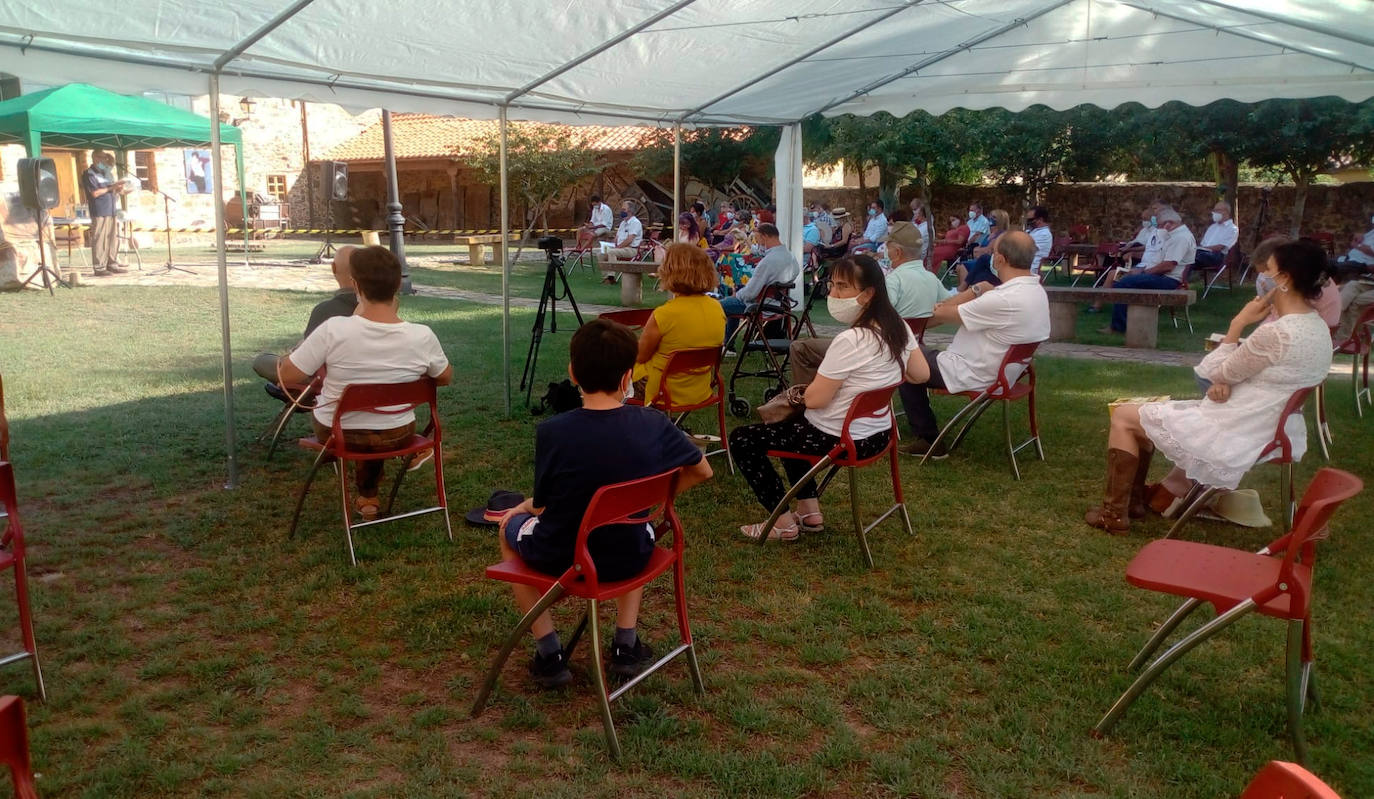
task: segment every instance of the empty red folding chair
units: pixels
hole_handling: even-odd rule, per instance
[[[1280,466],[1280,495],[1283,506],[1284,530],[1291,529],[1295,504],[1294,463],[1292,445],[1286,430],[1286,422],[1292,415],[1301,413],[1308,396],[1315,390],[1311,387],[1296,390],[1290,397],[1280,415],[1273,438],[1262,450],[1254,464],[1271,463]],[[1181,503],[1182,510],[1164,538],[1171,538],[1198,512],[1209,505],[1213,497],[1224,489],[1199,483],[1192,487]]]
[[[1369,363],[1371,351],[1371,325],[1374,325],[1374,307],[1370,307],[1359,316],[1349,337],[1345,341],[1334,344],[1334,355],[1352,355],[1351,376],[1357,415],[1362,418],[1363,414],[1362,404],[1371,404],[1371,395],[1369,381]]]
[[[1184,637],[1148,665],[1093,729],[1096,734],[1105,734],[1158,675],[1193,648],[1242,617],[1254,612],[1289,622],[1286,655],[1288,728],[1299,763],[1307,759],[1300,721],[1309,695],[1316,701],[1315,686],[1312,679],[1311,609],[1316,542],[1329,536],[1328,521],[1339,505],[1362,491],[1362,481],[1352,474],[1328,467],[1320,469],[1304,493],[1292,531],[1255,553],[1195,542],[1161,539],[1145,545],[1126,568],[1126,580],[1137,587],[1188,598],[1158,629],[1131,662],[1129,669],[1139,669],[1186,617],[1204,603],[1212,604],[1216,617]]]
[[[668,414],[678,426],[691,411],[715,406],[719,430],[720,448],[705,453],[707,457],[724,454],[730,474],[735,472],[729,453],[725,419],[725,395],[720,373],[722,351],[721,347],[707,347],[673,351],[669,353],[660,378],[658,395],[646,404]],[[700,376],[708,371],[711,376],[711,396],[697,403],[679,403],[671,397],[670,377],[683,375]]]
[[[299,439],[300,447],[318,452],[298,497],[288,536],[294,536],[305,499],[314,478],[322,464],[333,461],[338,464],[344,528],[350,564],[356,565],[352,530],[434,512],[442,512],[449,541],[453,539],[445,492],[442,461],[442,436],[437,407],[437,387],[433,378],[425,377],[412,382],[397,384],[358,384],[346,386],[337,404],[330,437],[323,443],[313,436]],[[346,414],[359,411],[396,415],[425,404],[429,405],[429,421],[423,432],[412,436],[404,446],[386,452],[359,452],[348,449],[341,423]],[[349,494],[347,463],[403,458],[383,512],[374,520],[355,523],[351,521],[352,505]],[[436,483],[437,505],[391,516],[391,509],[405,475],[410,458],[432,447]]]
[[[838,443],[825,455],[802,454],[779,450],[768,450],[769,457],[803,460],[814,464],[805,476],[790,487],[761,529],[771,531],[781,515],[789,510],[791,503],[803,486],[822,472],[828,470],[818,485],[818,498],[841,468],[849,469],[850,501],[855,533],[866,565],[873,569],[874,564],[866,534],[894,513],[899,513],[907,534],[914,533],[904,500],[898,465],[897,448],[898,437],[895,419],[891,407],[891,398],[899,384],[864,392],[855,397],[846,416]],[[894,503],[866,527],[863,523],[859,512],[857,469],[874,463],[885,456],[889,457]],[[869,457],[860,458],[850,429],[854,420],[864,418],[887,417],[891,424],[888,446]],[[759,544],[765,544],[769,535],[759,535]]]
[[[1296,763],[1277,761],[1270,761],[1247,786],[1240,799],[1340,799],[1337,793],[1311,772]]]
[[[564,649],[569,659],[585,625],[589,623],[592,642],[592,670],[608,746],[615,760],[622,754],[611,713],[611,703],[679,655],[685,655],[695,691],[705,692],[689,624],[685,587],[684,532],[674,507],[680,468],[665,473],[603,487],[594,494],[584,514],[577,534],[573,565],[559,577],[533,570],[520,561],[506,561],[486,568],[487,578],[533,586],[545,592],[537,604],[526,614],[507,638],[489,669],[470,712],[474,718],[482,712],[508,658],[535,620],[560,600],[569,596],[587,601],[582,621]],[[613,691],[608,691],[602,660],[598,606],[648,583],[672,569],[680,644],[635,677]],[[660,543],[671,533],[671,548],[657,545],[645,569],[636,577],[614,582],[601,582],[587,547],[588,536],[596,529],[609,524],[655,522],[655,539]]]
[[[25,708],[21,698],[17,696],[0,696],[0,761],[9,767],[16,799],[38,799],[32,770]]]
[[[16,599],[24,651],[0,657],[0,667],[27,659],[31,661],[36,686],[40,699],[46,699],[46,692],[37,651],[27,584],[24,535],[19,510],[12,465],[6,461],[0,461],[0,505],[8,516],[3,537],[0,537],[0,570],[13,568]]]
[[[955,427],[960,426],[946,450],[952,452],[957,448],[978,418],[995,402],[1002,406],[1005,437],[1012,474],[1017,481],[1021,478],[1015,454],[1028,446],[1034,445],[1039,460],[1045,460],[1042,444],[1039,436],[1035,400],[1036,379],[1033,364],[1033,356],[1040,342],[1011,345],[1001,362],[995,382],[989,387],[981,391],[972,390],[954,393],[969,399],[969,403],[962,408],[944,425],[920,463],[925,463],[940,441],[944,440]],[[1027,402],[1030,437],[1018,445],[1013,442],[1007,403],[1025,398]],[[1022,367],[1015,377],[1010,376],[1011,369]],[[931,393],[944,394],[951,393],[938,389],[930,389]]]
[[[632,329],[641,329],[646,326],[655,309],[651,308],[631,309],[607,312],[599,314],[598,318],[616,322]]]

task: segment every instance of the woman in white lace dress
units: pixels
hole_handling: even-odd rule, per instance
[[[1087,511],[1085,522],[1114,534],[1126,534],[1132,517],[1144,516],[1144,482],[1154,450],[1159,449],[1189,480],[1233,490],[1272,437],[1284,406],[1296,390],[1322,383],[1332,362],[1329,329],[1310,303],[1320,295],[1326,260],[1320,246],[1302,240],[1277,247],[1259,271],[1271,276],[1276,286],[1270,294],[1251,301],[1234,317],[1222,344],[1202,361],[1196,372],[1212,382],[1205,399],[1117,406],[1109,430],[1107,487],[1102,505]],[[1289,419],[1287,429],[1296,459],[1306,450],[1306,428],[1300,415]],[[1243,330],[1264,320],[1273,310],[1279,319],[1261,326],[1241,344]]]

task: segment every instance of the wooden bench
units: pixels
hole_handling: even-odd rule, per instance
[[[1088,302],[1123,303],[1127,305],[1127,327],[1125,335],[1125,346],[1136,348],[1155,348],[1157,344],[1159,308],[1164,307],[1185,307],[1196,303],[1196,292],[1190,289],[1160,290],[1046,286],[1045,290],[1048,294],[1051,326],[1050,341],[1070,341],[1074,339],[1080,304]]]
[[[643,275],[656,273],[659,265],[652,261],[624,261],[609,256],[598,262],[600,271],[607,273],[618,273],[622,275],[620,282],[620,298],[622,306],[631,307],[642,303],[642,291]]]
[[[492,245],[495,263],[503,266],[506,262],[506,247],[500,234],[483,234],[481,235],[455,236],[454,240],[456,244],[469,246],[469,263],[473,265],[486,265],[485,250],[486,245]],[[516,243],[519,239],[519,235],[510,235],[508,240]]]

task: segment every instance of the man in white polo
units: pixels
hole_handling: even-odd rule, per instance
[[[1233,220],[1230,204],[1224,201],[1218,201],[1211,211],[1212,222],[1207,229],[1195,253],[1195,265],[1201,268],[1212,269],[1220,269],[1224,263],[1227,255],[1238,239],[1238,228]]]
[[[608,239],[611,235],[614,222],[612,210],[609,205],[603,202],[599,195],[592,194],[589,198],[589,219],[578,228],[577,245],[580,250],[589,247],[597,240]]]
[[[643,235],[643,225],[635,215],[634,202],[629,199],[622,202],[620,215],[621,221],[611,241],[604,241],[600,243],[603,255],[612,257],[618,260],[633,260],[637,254],[637,249]],[[619,273],[607,275],[603,282],[614,283]]]

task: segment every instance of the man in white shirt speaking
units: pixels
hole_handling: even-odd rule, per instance
[[[999,237],[993,245],[992,269],[1003,282],[997,286],[980,282],[935,307],[931,317],[931,325],[954,323],[960,326],[949,348],[941,353],[922,347],[930,369],[929,382],[919,385],[905,383],[898,389],[914,437],[899,447],[903,453],[940,459],[947,455],[943,443],[931,450],[940,429],[927,395],[930,387],[952,392],[987,389],[996,379],[1002,360],[1012,345],[1045,341],[1050,333],[1048,296],[1031,269],[1037,247],[1029,234],[1013,230]]]
[[[1219,269],[1223,264],[1230,249],[1236,244],[1238,237],[1238,228],[1233,219],[1230,205],[1224,201],[1218,201],[1211,211],[1212,222],[1205,232],[1203,238],[1196,251],[1194,264],[1200,268]]]

